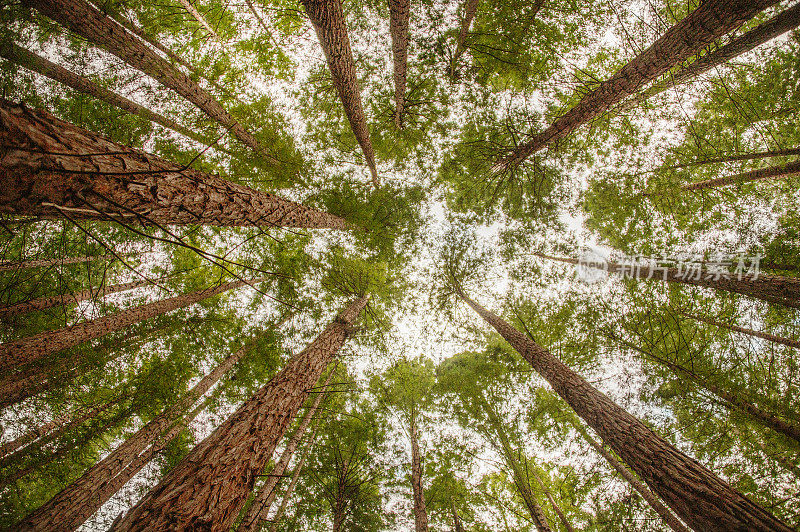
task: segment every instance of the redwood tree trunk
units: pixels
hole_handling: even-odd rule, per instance
[[[277,486],[283,477],[296,450],[323,398],[325,392],[318,392],[313,403],[304,416],[295,432],[287,444],[278,462],[256,495],[238,529],[241,532],[249,532],[257,530],[260,524],[266,520],[270,509],[277,495]],[[333,374],[331,370],[323,386],[324,387],[328,385]]]
[[[0,101],[0,142],[4,147],[0,160],[0,212],[48,218],[63,216],[79,219],[119,220],[131,223],[182,224],[204,224],[226,226],[293,227],[346,229],[349,225],[341,218],[195,170],[181,167],[152,155],[112,142],[98,135],[57,119],[48,113]]]
[[[55,296],[46,297],[25,301],[3,306],[0,306],[0,318],[6,318],[13,316],[30,312],[43,310],[57,306],[71,305],[80,302],[95,298],[101,298],[106,295],[134,289],[150,285],[151,283],[145,280],[119,284],[102,287],[85,289],[74,293],[67,293]]]
[[[685,317],[693,319],[714,326],[724,328],[751,336],[767,340],[771,342],[784,345],[795,348],[800,348],[800,341],[795,340],[754,330],[733,325],[723,323],[704,317],[681,312],[680,314]]]
[[[231,132],[243,143],[262,155],[273,164],[278,164],[277,160],[268,154],[258,141],[235,120],[211,95],[178,69],[158,55],[143,42],[114,20],[84,0],[24,0],[24,4],[34,8],[53,20],[65,26],[90,42],[104,48],[130,65],[140,70],[181,95]]]
[[[183,135],[205,145],[210,144],[207,139],[170,119],[152,111],[122,96],[99,85],[87,78],[72,72],[9,41],[4,40],[0,42],[0,55],[6,59],[72,88],[125,111],[133,115],[137,115]]]
[[[455,505],[454,501],[451,496],[450,501],[451,511],[453,519],[454,525],[454,532],[465,532],[464,528],[457,511]]]
[[[300,474],[305,463],[308,453],[313,446],[316,438],[316,427],[305,448],[300,460],[296,466],[290,483],[285,493],[281,503],[272,520],[272,523],[269,529],[269,532],[277,532],[280,520],[287,506],[296,485],[299,479]]]
[[[590,445],[594,450],[600,454],[613,469],[635,489],[650,506],[674,532],[689,532],[689,530],[661,501],[657,496],[628,469],[613,456],[603,445],[592,438],[583,426],[576,423],[573,425],[579,433]]]
[[[508,341],[572,408],[673,510],[679,517],[696,530],[711,531],[715,530],[790,531],[790,527],[738,492],[698,462],[684,454],[600,392],[550,353],[500,318],[462,294],[461,297]]]
[[[189,0],[178,0],[181,4],[192,17],[214,38],[220,48],[223,49],[223,41],[213,28],[205,19]]]
[[[245,285],[252,285],[265,279],[256,279],[248,281],[235,281],[191,293],[137,306],[109,315],[83,322],[57,330],[47,331],[25,338],[0,344],[0,372],[34,362],[57,352],[106,335],[155,316],[194,304],[202,300]]]
[[[333,81],[354,134],[364,154],[366,162],[371,172],[373,185],[377,188],[379,184],[373,147],[362,105],[360,86],[356,74],[356,67],[351,48],[348,31],[340,0],[301,0],[307,14],[313,25],[326,58]]]
[[[304,350],[292,358],[282,370],[208,437],[195,447],[185,459],[179,464],[124,517],[114,525],[113,530],[140,531],[175,529],[202,529],[227,530],[231,527],[255,482],[308,394],[308,390],[316,383],[352,330],[352,324],[367,303],[367,297],[362,297],[354,301]]]
[[[412,456],[412,490],[414,506],[414,510],[415,528],[416,532],[427,532],[429,528],[426,504],[424,494],[422,483],[422,462],[418,439],[418,429],[414,415],[412,412],[410,426],[410,433]]]
[[[24,261],[6,262],[0,262],[0,272],[12,271],[31,268],[46,267],[84,263],[102,259],[113,258],[113,256],[104,256],[65,257],[60,258]]]
[[[469,34],[470,28],[479,6],[480,0],[465,0],[464,9],[464,14],[457,39],[456,48],[450,62],[450,74],[452,78],[455,73],[455,66],[466,50],[466,40]]]
[[[566,532],[574,532],[574,529],[569,521],[566,517],[561,508],[555,500],[550,491],[546,486],[542,479],[535,470],[530,470],[533,476],[540,488],[547,498],[554,512],[558,517],[561,522],[563,527]]]
[[[17,524],[15,529],[21,531],[71,531],[77,529],[83,522],[97,511],[118,489],[109,489],[108,484],[116,479],[113,487],[124,485],[131,477],[119,477],[125,470],[132,475],[136,472],[126,468],[137,460],[148,448],[173,438],[182,429],[182,424],[178,424],[178,429],[163,435],[183,413],[215,384],[248,352],[250,345],[248,344],[226,358],[196,384],[187,394],[150,421],[107,456],[88,470],[79,478]],[[133,467],[137,471],[148,462]]]
[[[755,160],[774,157],[778,157],[796,155],[800,155],[800,148],[790,148],[792,149],[771,150],[760,152],[755,152],[717,157],[713,157],[695,161],[662,167],[658,170],[666,170],[679,169],[698,166],[707,164],[733,162],[747,160]]]
[[[411,7],[410,0],[388,0],[390,12],[390,32],[393,43],[395,99],[395,126],[402,130],[405,110],[405,96],[407,80],[407,67],[410,13]]]
[[[681,188],[685,190],[701,190],[726,186],[730,185],[777,178],[783,179],[800,174],[800,161],[794,161],[787,164],[762,168],[719,178],[715,178],[693,183],[683,185]]]
[[[637,91],[644,85],[660,76],[675,65],[683,62],[723,35],[735,29],[767,7],[775,4],[778,0],[705,0],[691,13],[671,28],[654,43],[611,77],[581,99],[579,103],[556,120],[545,130],[535,135],[527,142],[520,145],[496,164],[493,170],[499,172],[507,171],[520,164],[531,155],[539,151],[551,143],[563,138],[584,124],[595,118],[615,104]]]

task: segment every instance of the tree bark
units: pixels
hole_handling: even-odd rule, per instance
[[[57,306],[71,305],[80,302],[96,298],[101,298],[107,295],[142,287],[149,286],[151,283],[145,280],[106,286],[81,290],[77,292],[61,294],[56,296],[44,297],[16,303],[4,306],[0,306],[0,318],[6,318],[30,312],[43,310]]]
[[[573,421],[573,425],[576,430],[587,442],[591,447],[603,457],[606,461],[632,488],[636,490],[649,505],[674,532],[689,532],[689,530],[661,501],[655,494],[628,469],[613,456],[603,445],[592,438],[583,426]]]
[[[139,116],[205,145],[210,145],[209,140],[170,119],[152,111],[114,92],[107,89],[85,77],[70,71],[7,40],[0,40],[0,56],[25,68],[54,80],[71,88],[105,102],[131,114]],[[216,144],[214,149],[221,149]]]
[[[690,80],[759,46],[797,27],[800,23],[800,4],[796,4],[755,28],[732,40],[724,46],[706,55],[673,73],[666,79],[653,85],[640,93],[635,95],[620,105],[619,112],[626,112],[636,107],[651,97]]]
[[[719,322],[712,319],[681,312],[682,316],[702,322],[717,327],[724,328],[751,336],[767,340],[771,342],[791,347],[800,349],[800,341],[795,340],[738,326]]]
[[[362,105],[360,86],[356,74],[356,67],[352,52],[345,18],[340,0],[301,0],[307,14],[313,25],[326,58],[333,81],[354,134],[363,152],[372,177],[373,185],[378,188],[379,184],[373,147]]]
[[[321,391],[317,393],[313,403],[304,416],[295,432],[288,442],[279,460],[256,495],[238,529],[239,532],[249,532],[257,530],[260,524],[266,520],[270,509],[277,495],[277,486],[285,474],[291,460],[297,448],[321,402],[325,392]],[[325,388],[329,383],[334,371],[331,370],[322,388]]]
[[[111,496],[131,478],[118,476],[126,471],[133,475],[135,471],[125,469],[151,447],[157,446],[160,441],[167,443],[183,428],[179,422],[177,431],[169,432],[170,427],[203,395],[215,384],[248,352],[250,344],[246,344],[236,352],[228,356],[207,375],[202,378],[187,394],[147,423],[106,457],[88,470],[79,478],[17,524],[14,530],[25,531],[72,531],[81,526],[85,520],[95,513]],[[148,462],[133,467],[137,471]],[[116,479],[112,489],[107,485]]]
[[[345,229],[350,226],[341,218],[189,168],[181,167],[152,155],[110,141],[98,135],[57,119],[48,113],[2,102],[0,106],[0,142],[5,146],[0,156],[0,212],[46,218],[65,216],[76,219],[121,220],[132,223],[181,224],[204,224],[226,226],[292,227]]]
[[[708,164],[733,162],[747,160],[755,160],[774,157],[779,157],[795,155],[800,155],[800,148],[790,148],[792,149],[770,150],[762,152],[754,152],[716,157],[712,157],[694,161],[661,167],[656,171],[680,169],[699,166]]]
[[[578,104],[557,119],[547,128],[516,148],[507,156],[498,161],[493,168],[493,172],[505,172],[519,165],[532,155],[550,144],[563,138],[584,124],[590,121],[626,97],[636,92],[644,85],[660,76],[675,65],[681,63],[723,35],[735,29],[767,7],[775,4],[778,0],[705,0],[695,10],[672,27],[654,43],[611,77],[583,97]]]
[[[130,65],[140,70],[174,91],[192,103],[232,133],[244,144],[263,156],[271,165],[280,162],[267,153],[263,146],[246,130],[206,91],[182,72],[158,55],[143,42],[117,22],[84,0],[24,0],[24,5],[30,6],[94,44],[104,48]]]
[[[104,256],[65,257],[53,259],[47,259],[9,262],[0,262],[0,272],[14,271],[16,270],[65,265],[84,263],[102,259],[114,258],[112,255]]]
[[[741,279],[734,278],[730,275],[726,278],[721,276],[716,280],[706,271],[705,276],[687,272],[680,272],[678,268],[672,267],[653,267],[646,265],[629,265],[608,262],[604,265],[608,272],[638,279],[660,279],[666,282],[684,284],[726,291],[743,295],[756,299],[793,308],[800,308],[800,278],[790,277],[760,273],[757,278],[750,274],[742,275]],[[575,265],[581,264],[578,259],[555,257],[535,252],[536,256]]]
[[[451,496],[450,501],[451,511],[453,519],[454,527],[453,525],[454,532],[465,532],[463,525],[456,509],[454,501]]]
[[[679,517],[696,530],[791,531],[790,527],[738,492],[697,461],[684,454],[600,392],[550,353],[497,316],[462,294],[462,298],[514,348],[553,388],[572,408],[673,510]]]
[[[685,190],[702,190],[756,181],[778,178],[782,179],[800,174],[800,161],[794,161],[786,164],[762,168],[719,178],[715,178],[693,183],[682,185],[681,188]]]
[[[465,0],[464,7],[464,14],[457,39],[456,48],[450,62],[450,75],[452,79],[455,75],[455,66],[466,50],[466,40],[469,34],[470,28],[478,9],[480,0]]]
[[[40,360],[44,357],[93,339],[101,337],[134,324],[174,310],[188,306],[231,289],[262,282],[264,278],[247,281],[235,281],[186,294],[137,306],[109,315],[56,330],[47,331],[25,338],[0,344],[0,371],[4,371]]]
[[[412,463],[412,490],[414,509],[415,532],[427,532],[429,528],[427,510],[422,483],[422,462],[418,439],[418,429],[414,415],[412,412],[410,423],[410,432]]]
[[[199,445],[111,529],[113,530],[138,531],[172,529],[227,530],[231,527],[255,482],[308,394],[308,389],[314,385],[353,329],[352,324],[367,303],[367,296],[352,302],[307,348],[292,358],[280,372]]]
[[[395,126],[399,129],[404,128],[405,96],[407,81],[407,68],[410,12],[411,8],[410,0],[388,0],[390,12],[390,32],[393,44],[395,100]]]
[[[310,438],[298,463],[295,467],[292,478],[279,507],[272,519],[272,523],[269,529],[269,532],[277,532],[280,519],[284,513],[296,485],[310,449],[313,447],[316,437],[316,428],[315,428]]]
[[[223,41],[217,33],[199,12],[192,4],[189,0],[179,0],[181,4],[192,17],[214,38],[221,50],[224,50]]]
[[[547,498],[553,510],[556,514],[561,522],[566,532],[574,532],[574,529],[566,517],[561,508],[555,500],[550,491],[546,486],[542,479],[536,471],[532,468],[531,472],[538,485]]]

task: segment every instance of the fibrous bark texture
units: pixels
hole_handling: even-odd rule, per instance
[[[68,217],[74,219],[116,220],[122,223],[169,224],[203,224],[225,226],[294,227],[346,229],[349,225],[339,217],[195,170],[181,167],[157,157],[117,143],[57,119],[48,113],[3,101],[0,105],[0,142],[3,146],[0,156],[0,212],[48,218]]]
[[[74,293],[66,293],[55,296],[44,297],[3,306],[0,306],[0,318],[5,318],[30,312],[43,310],[57,306],[71,305],[80,302],[95,298],[101,298],[106,295],[134,289],[150,285],[149,281],[144,280],[81,290]]]
[[[31,268],[46,267],[84,263],[102,259],[112,258],[110,256],[85,256],[81,257],[65,257],[53,259],[48,259],[8,262],[0,262],[0,272],[12,271]]]
[[[345,18],[340,0],[301,0],[307,14],[313,25],[326,58],[333,81],[354,134],[364,154],[365,159],[371,173],[373,185],[377,188],[379,184],[373,148],[362,104],[360,86],[356,74],[356,66],[352,52]]]
[[[392,40],[394,64],[395,112],[395,124],[398,129],[403,128],[405,108],[405,96],[407,80],[407,68],[410,12],[411,8],[410,0],[388,0],[390,12],[390,32]]]
[[[292,358],[282,370],[208,437],[204,440],[152,490],[114,526],[111,530],[142,531],[175,529],[188,530],[228,531],[233,524],[257,478],[261,473],[312,387],[343,344],[351,330],[352,324],[367,303],[367,297],[354,300],[305,350]]]
[[[734,489],[697,461],[687,456],[599,391],[550,353],[503,320],[462,294],[462,298],[485,320],[500,333],[573,409],[645,482],[678,516],[695,530],[710,531],[779,531],[788,532],[793,529]]]

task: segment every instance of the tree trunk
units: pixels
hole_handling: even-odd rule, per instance
[[[57,330],[45,331],[36,335],[0,344],[0,371],[4,371],[40,360],[44,357],[93,339],[101,337],[134,324],[174,310],[188,306],[231,289],[262,282],[264,278],[245,281],[235,281],[191,293],[133,307],[116,313],[80,323]]]
[[[774,343],[785,345],[791,347],[800,349],[800,341],[795,340],[754,330],[733,325],[722,323],[711,319],[682,312],[680,314],[685,317],[699,321],[717,327],[724,328],[751,336],[767,340]]]
[[[782,165],[762,168],[719,178],[715,178],[693,183],[682,185],[681,188],[685,190],[701,190],[763,180],[778,178],[783,179],[800,174],[800,161],[795,161]]]
[[[450,62],[450,76],[452,79],[455,75],[455,66],[466,50],[466,40],[468,36],[472,22],[477,12],[480,0],[465,0],[464,9],[464,14],[457,39],[456,48]]]
[[[98,298],[111,294],[147,286],[151,284],[149,281],[137,281],[132,282],[86,289],[73,293],[67,293],[54,296],[39,298],[3,306],[0,306],[0,318],[6,318],[17,315],[35,311],[39,311],[58,306],[70,305],[91,299]]]
[[[181,167],[152,155],[112,142],[100,136],[57,119],[48,113],[2,102],[0,106],[0,142],[6,147],[0,161],[0,212],[46,218],[68,217],[74,219],[118,220],[122,223],[167,224],[204,224],[226,226],[292,227],[345,229],[350,226],[341,218],[195,170]]]
[[[566,532],[574,532],[574,529],[568,520],[560,507],[555,500],[550,491],[546,486],[539,474],[532,468],[531,472],[538,485],[547,498],[553,510],[561,521],[562,525]]]
[[[107,456],[88,470],[79,478],[17,524],[15,529],[21,531],[71,531],[80,527],[83,522],[97,511],[118,489],[108,489],[106,485],[117,477],[149,447],[157,446],[160,441],[172,439],[181,429],[168,433],[165,439],[164,434],[190,407],[228,372],[249,350],[251,344],[247,344],[236,352],[228,356],[209,373],[205,376],[184,396],[146,424]],[[118,479],[115,485],[123,486],[130,477]],[[148,462],[144,461],[136,470],[136,472]]]
[[[405,96],[407,80],[407,68],[410,12],[411,8],[410,0],[388,0],[390,12],[390,32],[393,44],[395,100],[395,125],[398,129],[402,129],[404,124],[405,104]]]
[[[613,456],[604,446],[589,435],[585,428],[577,422],[572,422],[573,425],[576,430],[590,445],[595,451],[599,453],[616,472],[637,491],[650,506],[674,532],[689,532],[689,530],[661,501],[655,494],[628,469]]]
[[[23,4],[30,6],[94,44],[104,48],[127,63],[155,79],[191,102],[232,133],[243,143],[261,155],[272,164],[276,164],[280,161],[269,155],[252,134],[247,131],[206,91],[182,72],[157,54],[115,20],[107,16],[84,0],[24,0]]]
[[[753,152],[741,154],[721,156],[672,165],[659,168],[658,171],[680,169],[699,166],[708,164],[733,162],[747,160],[755,160],[774,157],[779,157],[796,155],[800,155],[800,148],[793,148],[782,150],[770,150],[762,152]]]
[[[189,0],[179,0],[181,4],[192,17],[214,38],[221,51],[224,50],[223,41],[217,33],[199,12],[192,4]]]
[[[738,492],[698,462],[684,454],[604,395],[550,353],[497,316],[462,294],[462,298],[506,339],[575,411],[673,510],[677,515],[696,530],[710,531],[714,530],[727,531],[736,530],[791,531],[790,527]]]
[[[231,527],[256,480],[308,394],[308,389],[314,385],[352,331],[352,324],[367,303],[367,296],[352,302],[307,348],[292,358],[282,370],[208,437],[204,440],[152,490],[114,526],[112,530],[138,531],[172,529],[202,529],[227,530]]]
[[[457,511],[455,505],[453,498],[451,496],[450,501],[451,511],[453,519],[454,527],[453,525],[454,532],[465,532],[464,528]]]
[[[294,471],[292,478],[279,507],[277,511],[272,519],[272,523],[269,529],[269,532],[277,532],[280,519],[284,513],[298,480],[308,454],[310,450],[313,446],[316,438],[316,428],[315,428]]]
[[[307,14],[313,25],[326,58],[333,81],[354,134],[363,152],[372,177],[373,185],[378,188],[379,184],[373,147],[362,105],[360,86],[356,74],[356,66],[353,57],[345,18],[340,0],[301,0]]]
[[[0,45],[0,56],[29,70],[40,74],[111,105],[160,125],[205,145],[210,145],[209,140],[170,119],[152,111],[124,97],[101,86],[87,78],[72,72],[7,40],[1,40]],[[215,149],[221,149],[215,145]]]
[[[760,273],[757,278],[750,274],[742,275],[741,279],[720,276],[716,281],[707,270],[699,275],[695,272],[680,272],[678,268],[672,267],[655,267],[644,264],[620,264],[612,262],[606,262],[604,266],[607,272],[638,279],[659,279],[671,283],[685,284],[726,291],[743,295],[756,299],[793,308],[800,308],[800,278],[782,276]],[[535,252],[536,256],[575,265],[581,264],[578,259],[555,257]],[[591,264],[586,267],[597,267]]]
[[[784,435],[800,443],[800,426],[785,421],[773,413],[764,410],[736,394],[725,390],[681,365],[655,355],[621,338],[616,338],[621,344],[663,365],[679,376],[686,378],[701,388],[706,390],[721,400],[729,410],[738,411],[747,415],[764,426]]]
[[[530,156],[548,145],[565,137],[579,127],[595,118],[615,104],[637,91],[647,83],[659,77],[675,65],[683,62],[720,37],[735,29],[767,7],[775,4],[778,0],[705,0],[695,10],[672,27],[654,43],[611,77],[583,97],[578,104],[557,119],[547,128],[516,148],[494,166],[493,172],[505,172],[517,166]]]
[[[424,496],[424,492],[422,484],[422,462],[418,439],[418,428],[416,424],[415,416],[412,413],[410,425],[410,431],[412,462],[412,489],[414,508],[415,532],[427,532],[429,528],[426,504]]]
[[[619,108],[619,112],[626,112],[636,107],[651,97],[690,80],[759,46],[797,27],[800,23],[800,4],[796,4],[755,28],[732,40],[724,46],[706,55],[673,73],[666,79],[653,85],[644,91],[623,102]]]
[[[238,529],[239,532],[249,532],[257,530],[261,522],[265,521],[278,492],[277,487],[284,475],[297,448],[321,402],[325,392],[319,391],[316,395],[313,403],[304,416],[295,432],[288,442],[279,460],[256,495]],[[333,374],[331,370],[323,386],[324,388],[328,385]]]
[[[99,256],[67,257],[52,259],[47,259],[9,262],[0,262],[0,272],[14,271],[24,269],[65,265],[84,263],[102,259],[114,258],[110,255],[103,255]]]

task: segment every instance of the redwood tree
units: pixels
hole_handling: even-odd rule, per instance
[[[800,341],[751,329],[724,323],[705,317],[687,313],[681,312],[682,316],[692,319],[714,326],[727,329],[754,337],[760,338],[775,343],[791,347],[800,349]]]
[[[402,129],[405,109],[405,97],[407,77],[407,68],[409,33],[409,26],[411,5],[410,0],[388,0],[390,12],[390,32],[392,40],[394,61],[395,111],[395,124],[397,128]]]
[[[762,168],[718,178],[714,178],[693,183],[686,184],[681,187],[685,190],[700,190],[750,182],[771,179],[781,179],[786,178],[800,174],[800,161],[793,161],[786,164]]]

